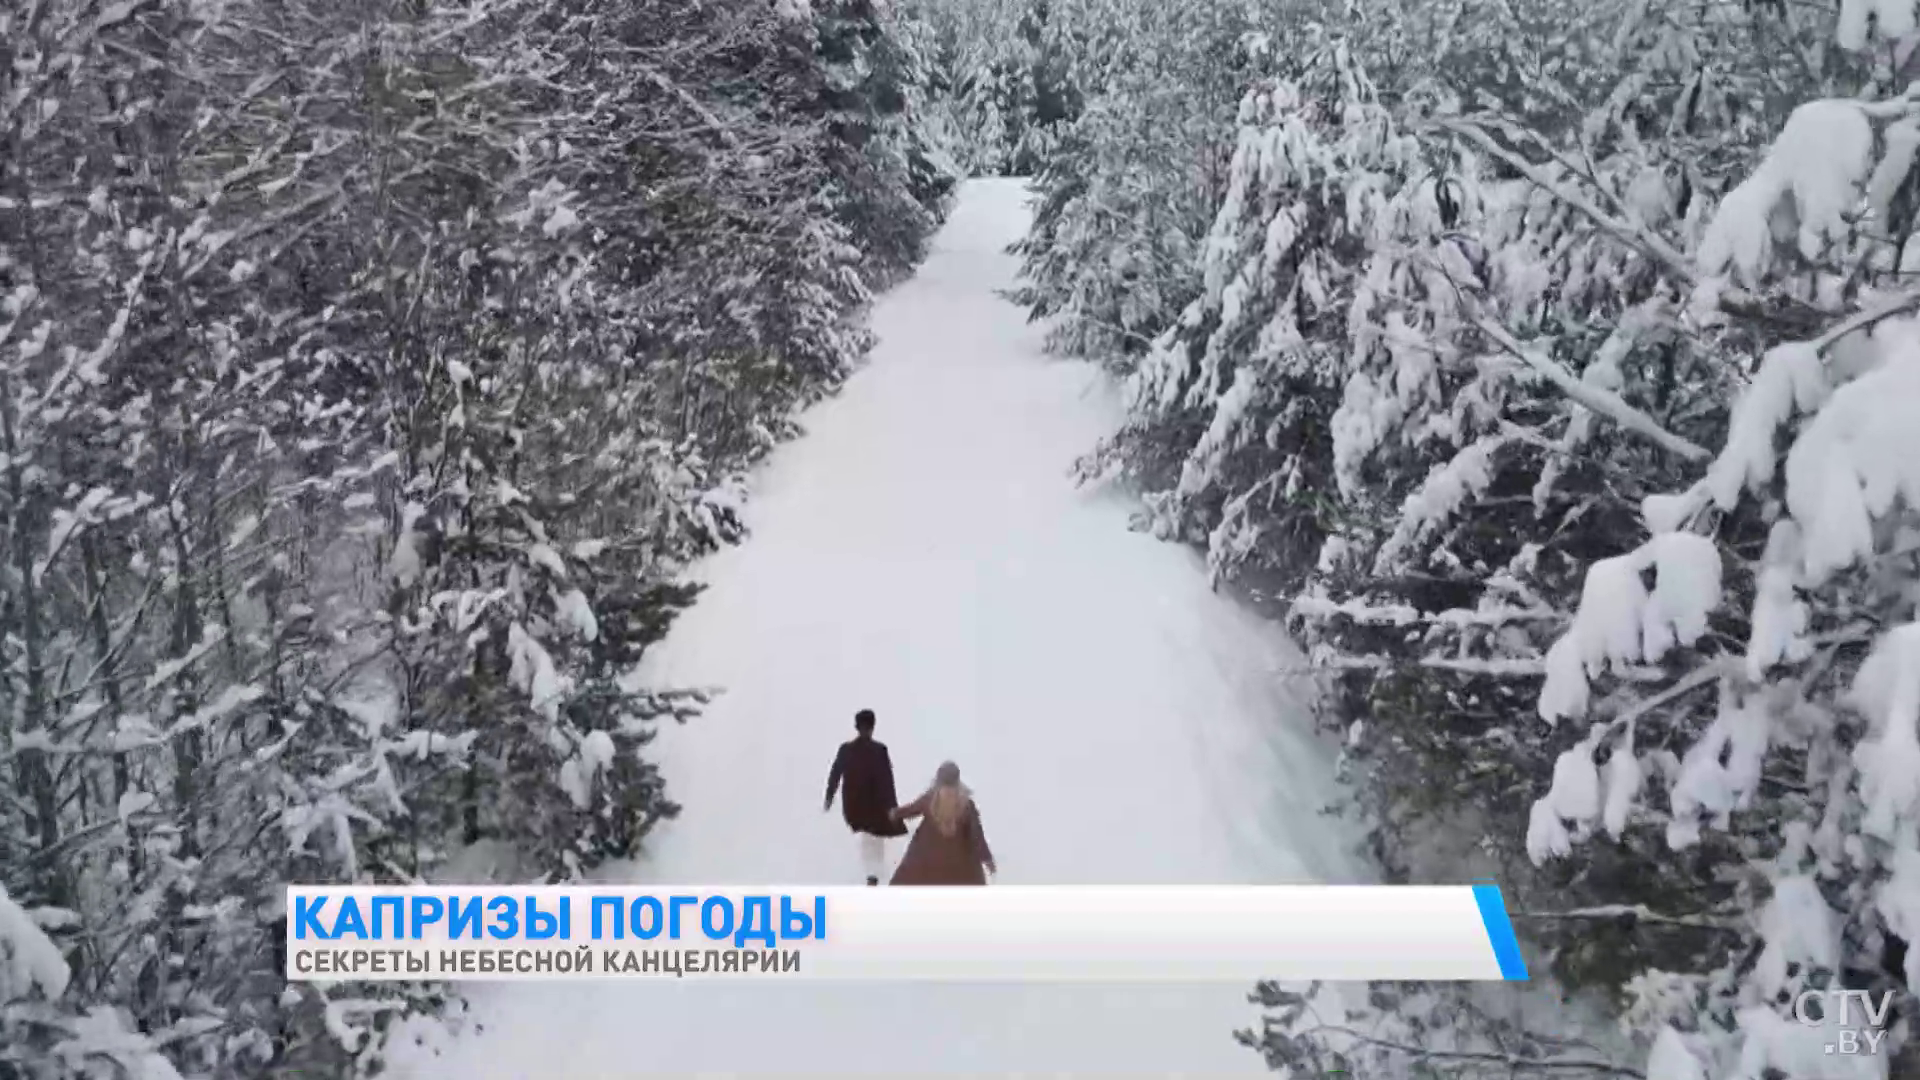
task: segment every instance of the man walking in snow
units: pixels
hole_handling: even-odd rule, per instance
[[[844,820],[857,837],[868,886],[877,886],[885,865],[885,839],[906,834],[906,825],[893,819],[897,798],[893,771],[887,746],[872,738],[877,719],[871,710],[861,710],[855,717],[856,737],[840,746],[830,770],[823,810],[830,810],[837,790],[841,789]]]

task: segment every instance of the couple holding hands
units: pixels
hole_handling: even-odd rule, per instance
[[[961,783],[958,767],[951,761],[941,764],[929,789],[905,806],[898,805],[892,766],[887,747],[873,738],[877,718],[871,710],[861,710],[855,717],[856,737],[840,746],[830,770],[823,809],[830,811],[837,791],[841,793],[843,816],[858,840],[868,886],[877,886],[885,865],[886,839],[906,835],[908,819],[923,818],[888,884],[925,886],[986,885],[988,874],[998,872],[971,791]]]

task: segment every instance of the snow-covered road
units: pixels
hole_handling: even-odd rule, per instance
[[[748,517],[754,536],[701,569],[713,585],[648,663],[661,682],[726,688],[703,717],[659,740],[672,794],[687,807],[628,878],[673,883],[857,883],[857,852],[838,815],[820,811],[826,769],[857,708],[875,709],[906,799],[919,790],[942,758],[955,759],[976,793],[1006,884],[1359,880],[1363,872],[1321,810],[1331,793],[1330,758],[1288,690],[1300,659],[1276,629],[1211,592],[1192,553],[1129,531],[1124,498],[1076,488],[1069,467],[1119,422],[1118,402],[1094,368],[1043,357],[1039,331],[996,292],[1012,284],[1017,263],[1003,249],[1026,228],[1024,189],[1008,181],[969,183],[923,270],[876,308],[877,352],[841,395],[805,417],[809,435],[782,449],[757,478]],[[1256,1020],[1244,986],[1148,987],[839,984],[667,981],[476,986],[473,1005],[485,1031],[464,1036],[434,1058],[402,1054],[401,1073],[478,1080],[768,1071],[833,1073],[1114,1071],[1261,1074],[1258,1056],[1234,1044],[1231,1032]]]

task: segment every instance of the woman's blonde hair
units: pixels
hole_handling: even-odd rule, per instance
[[[971,792],[961,781],[957,765],[950,761],[940,765],[928,794],[927,817],[942,834],[950,837],[956,835],[962,824],[966,812],[971,803]]]

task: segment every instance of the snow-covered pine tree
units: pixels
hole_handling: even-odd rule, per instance
[[[1084,0],[1066,5],[1049,25],[1051,51],[1068,54],[1075,96],[1083,101],[1036,153],[1037,210],[1031,234],[1018,245],[1026,281],[1017,296],[1035,318],[1053,320],[1052,347],[1066,353],[1122,362],[1140,353],[1200,288],[1195,266],[1200,243],[1226,186],[1234,123],[1233,108],[1253,75],[1262,18],[1259,3],[1219,2],[1188,8],[1113,0]]]
[[[945,166],[943,150],[931,141],[932,129],[917,122],[911,111],[928,79],[924,61],[887,0],[814,0],[814,28],[819,69],[823,78],[817,108],[824,114],[831,139],[826,145],[837,159],[830,166],[836,178],[836,216],[851,234],[867,238],[865,273],[872,285],[890,284],[919,260],[922,247],[958,178]]]
[[[947,88],[939,107],[956,142],[956,160],[966,175],[1035,175],[1063,126],[1079,113],[1082,103],[1075,66],[1087,50],[1076,38],[1088,29],[1076,13],[1080,0],[911,0],[910,7],[933,40],[931,80]]]
[[[1012,62],[1007,55],[1013,41],[1011,0],[982,0],[976,3],[954,3],[947,0],[916,0],[912,8],[929,39],[929,84],[938,91],[932,106],[952,141],[953,158],[961,174],[967,176],[1004,176],[1010,157],[1005,135],[1007,122],[1001,111],[1008,101],[1002,79]]]

